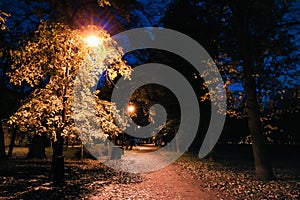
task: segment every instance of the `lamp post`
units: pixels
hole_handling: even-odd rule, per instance
[[[127,113],[129,114],[133,114],[134,113],[136,109],[134,105],[130,104],[127,106]],[[122,143],[122,147],[124,147],[125,137],[125,131],[123,132]],[[122,113],[123,117],[122,115],[123,121],[125,117],[125,112],[124,107]]]
[[[62,104],[63,106],[62,111],[61,126],[58,131],[56,137],[57,141],[54,143],[53,152],[53,158],[54,162],[53,163],[52,168],[54,172],[54,178],[53,183],[56,185],[64,182],[64,160],[63,149],[64,139],[62,135],[62,133],[66,125],[67,117],[66,112],[67,112],[68,92],[68,88],[69,78],[68,80],[69,74],[69,70],[67,66],[64,71],[63,84]]]
[[[64,182],[64,160],[63,149],[64,139],[62,135],[62,133],[65,127],[66,127],[67,117],[68,92],[69,76],[69,70],[67,66],[66,67],[63,76],[63,86],[62,101],[63,109],[62,107],[61,122],[61,126],[58,131],[56,136],[57,140],[54,144],[53,151],[53,159],[54,161],[52,165],[53,173],[54,177],[53,182],[56,185]],[[85,41],[89,47],[96,47],[99,45],[100,41],[101,40],[97,37],[92,35],[86,38],[85,37]]]

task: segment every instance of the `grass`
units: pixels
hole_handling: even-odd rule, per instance
[[[68,148],[64,147],[63,153],[65,157],[71,159],[76,157],[75,154],[81,150],[81,148],[80,146],[76,146],[74,147],[70,147]],[[13,152],[13,158],[25,158],[29,151],[28,147],[14,147]],[[52,154],[53,150],[50,146],[49,148],[45,148],[45,151],[47,159],[51,159],[52,158]],[[7,147],[6,152],[8,151],[8,148]]]

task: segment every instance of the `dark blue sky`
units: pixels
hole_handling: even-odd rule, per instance
[[[41,18],[33,14],[31,14],[35,6],[47,6],[44,4],[37,3],[29,6],[22,0],[0,0],[0,8],[12,15],[7,20],[7,26],[13,31],[19,32],[20,34],[25,33],[36,28],[36,24],[40,22]],[[137,24],[135,24],[135,27],[151,26],[163,26],[161,20],[167,12],[169,5],[175,1],[173,0],[136,0],[142,5],[142,9],[138,10],[136,9],[131,11],[131,15],[137,19]],[[300,0],[297,0],[292,7],[293,7],[290,13],[286,14],[285,19],[287,22],[296,21],[300,20]],[[289,32],[294,36],[293,41],[296,45],[299,50],[300,48],[300,24],[289,29]],[[296,84],[300,84],[300,66],[298,63],[297,71],[299,72],[294,72],[299,75],[294,77],[294,81]],[[294,52],[295,56],[300,56],[300,50]],[[232,85],[232,89],[236,88],[237,89],[241,87],[237,85]],[[23,15],[28,15],[27,19],[22,19]],[[282,81],[285,81],[284,76],[282,76]],[[134,58],[131,58],[131,62],[134,62]]]

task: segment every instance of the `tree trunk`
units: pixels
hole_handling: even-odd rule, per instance
[[[12,156],[12,154],[15,143],[16,134],[16,130],[14,129],[13,129],[10,142],[9,148],[7,156],[9,158],[13,157]]]
[[[61,136],[57,136],[57,138],[56,142],[53,143],[53,149],[52,166],[53,184],[56,185],[58,185],[64,183],[64,165],[63,146],[63,137]]]
[[[247,108],[248,124],[251,135],[252,141],[252,147],[255,164],[256,179],[273,179],[274,177],[272,169],[267,153],[267,151],[263,134],[263,128],[262,124],[260,120],[259,109],[257,99],[256,91],[255,82],[254,78],[248,75],[245,81],[245,90],[247,98],[246,97]]]
[[[42,158],[46,158],[45,149],[45,140],[46,142],[45,136],[34,135],[29,151],[28,155],[27,156],[28,159],[37,158],[41,159]]]
[[[241,55],[243,60],[243,65],[244,75],[245,85],[244,83],[246,97],[245,99],[247,106],[247,110],[248,126],[251,134],[252,142],[252,147],[255,165],[255,175],[257,179],[262,179],[266,180],[273,179],[274,177],[271,165],[267,155],[267,151],[264,139],[262,122],[260,120],[260,111],[257,98],[256,85],[254,74],[253,64],[251,56],[251,49],[249,31],[249,27],[247,9],[247,2],[240,3],[239,15],[238,15],[240,22],[239,32],[240,40]]]
[[[68,100],[68,86],[69,80],[68,78],[69,74],[69,70],[67,66],[65,72],[64,77],[64,81],[62,99],[63,108],[62,111],[62,119],[61,123],[62,127],[59,128],[57,134],[57,139],[54,143],[53,148],[52,171],[54,176],[53,183],[55,185],[59,185],[64,183],[65,182],[64,173],[64,160],[63,149],[64,139],[62,135],[63,129],[64,131],[66,120],[67,122],[67,117],[66,113]]]
[[[7,159],[6,153],[5,150],[4,135],[3,127],[2,126],[2,122],[0,118],[0,161],[3,160]]]

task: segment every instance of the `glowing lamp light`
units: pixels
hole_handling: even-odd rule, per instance
[[[131,113],[135,111],[135,107],[133,105],[129,105],[127,108],[127,110],[130,114]]]
[[[100,41],[101,40],[97,37],[92,35],[92,36],[87,37],[85,40],[87,42],[88,46],[95,47],[99,45]]]

